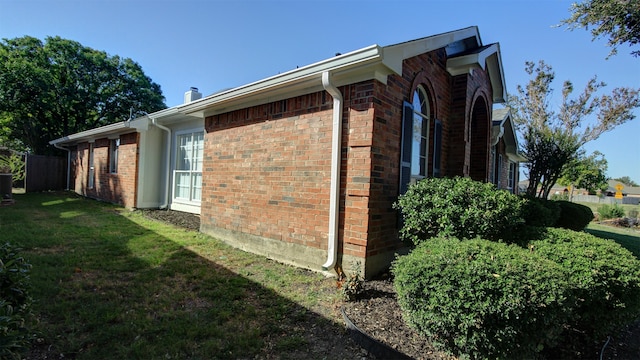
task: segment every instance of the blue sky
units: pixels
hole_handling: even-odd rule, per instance
[[[344,53],[374,44],[384,46],[475,25],[479,27],[484,44],[499,42],[508,92],[515,93],[517,84],[525,84],[529,79],[524,70],[524,62],[543,60],[552,66],[556,74],[555,93],[560,96],[562,81],[571,79],[578,93],[593,75],[608,84],[604,91],[609,92],[616,87],[640,87],[640,58],[631,57],[628,46],[621,48],[618,55],[606,60],[609,50],[604,40],[592,42],[590,33],[583,30],[570,31],[554,26],[569,15],[571,1],[559,0],[418,1],[344,0],[303,0],[295,1],[239,0],[235,1],[207,0],[0,0],[0,38],[12,38],[28,35],[43,39],[47,36],[60,36],[113,55],[131,58],[142,66],[145,73],[161,86],[168,106],[182,104],[184,92],[193,85],[206,95],[222,89],[236,87],[334,56],[336,52]],[[640,110],[635,110],[637,118],[585,145],[587,152],[603,152],[609,164],[608,177],[628,176],[640,183]]]

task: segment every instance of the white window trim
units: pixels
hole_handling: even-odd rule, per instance
[[[109,138],[109,174],[118,174],[119,150],[121,143],[120,136],[115,138]],[[115,144],[115,146],[111,146]],[[115,161],[114,159],[115,156]]]
[[[430,135],[431,120],[430,113],[430,107],[428,94],[422,86],[420,86],[414,91],[413,96],[418,96],[420,109],[415,109],[415,99],[412,98],[412,104],[414,104],[413,112],[414,118],[412,118],[412,122],[415,120],[415,116],[419,116],[423,121],[423,127],[426,126],[426,133],[424,137],[420,132],[420,136],[425,142],[425,155],[423,159],[419,152],[423,149],[417,149],[419,160],[423,162],[424,174],[414,174],[413,163],[412,164],[410,179],[410,185],[429,176],[429,172],[428,161],[429,157]],[[416,136],[415,127],[412,133],[412,140]],[[423,103],[426,107],[427,114],[425,114],[422,107]],[[417,150],[412,148],[412,160],[414,155],[413,152]],[[422,95],[422,100],[419,96]]]
[[[507,189],[513,192],[515,188],[516,179],[517,163],[512,161],[508,161],[509,165],[509,170],[507,184]]]
[[[95,143],[94,141],[90,141],[89,143],[89,147],[88,152],[89,150],[88,169],[88,173],[87,188],[90,189],[94,189],[95,187],[95,158],[94,147]]]
[[[203,133],[203,144],[204,142],[204,136],[206,133],[204,128],[194,128],[190,129],[186,129],[174,132],[172,144],[174,144],[172,151],[172,158],[173,158],[171,166],[171,200],[170,209],[175,210],[196,213],[200,213],[201,200],[192,200],[176,197],[176,171],[178,159],[178,147],[179,145],[178,140],[179,136],[187,134]],[[201,175],[202,171],[200,171]]]

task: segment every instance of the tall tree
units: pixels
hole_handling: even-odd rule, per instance
[[[608,37],[608,44],[611,48],[610,56],[617,53],[617,48],[625,43],[630,46],[634,46],[640,44],[640,1],[636,0],[586,0],[579,3],[573,3],[570,8],[571,16],[567,19],[562,20],[562,25],[567,25],[569,29],[583,28],[590,31],[594,40],[601,37]],[[640,50],[635,50],[630,53],[636,57],[640,56]]]
[[[628,176],[624,176],[622,177],[613,179],[631,187],[636,187],[640,186],[640,185],[633,180]]]
[[[573,190],[577,188],[585,189],[590,193],[594,193],[598,190],[606,190],[608,185],[606,174],[608,164],[602,153],[596,151],[589,156],[579,155],[578,158],[572,160],[563,168],[562,176],[558,181],[559,184],[566,186],[571,186],[571,198],[573,195]]]
[[[608,95],[597,95],[597,92],[606,85],[595,78],[589,80],[583,91],[575,98],[570,97],[575,89],[570,81],[563,82],[561,103],[557,112],[552,108],[551,97],[553,90],[551,85],[555,77],[552,67],[541,61],[536,64],[532,62],[526,62],[525,71],[532,77],[526,86],[517,86],[518,94],[509,96],[514,122],[524,139],[522,152],[529,161],[524,165],[530,182],[526,193],[530,196],[547,197],[552,187],[560,177],[565,166],[571,161],[577,158],[583,145],[588,142],[596,139],[603,133],[634,118],[633,109],[640,107],[640,93],[638,89],[624,88],[616,88]]]
[[[160,86],[145,75],[140,65],[130,59],[110,56],[105,52],[85,47],[77,42],[56,37],[47,37],[44,42],[32,37],[26,36],[13,39],[3,39],[0,43],[0,144],[26,149],[38,154],[50,154],[56,150],[47,145],[49,141],[69,134],[128,119],[132,108],[134,117],[166,108]]]

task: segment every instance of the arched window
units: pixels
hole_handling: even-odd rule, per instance
[[[424,88],[419,86],[412,95],[411,102],[404,102],[403,111],[401,154],[400,185],[400,193],[404,194],[410,184],[428,176],[430,135],[432,115],[430,100],[427,93]]]
[[[427,176],[429,139],[430,119],[430,109],[427,95],[422,87],[418,87],[414,93],[412,101],[413,111],[412,143],[411,162],[411,183],[417,181]]]

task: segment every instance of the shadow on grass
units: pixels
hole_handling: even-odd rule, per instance
[[[609,231],[603,229],[587,228],[585,231],[595,236],[605,239],[610,239],[616,242],[625,248],[633,253],[636,258],[640,259],[640,234],[636,235],[628,234],[623,234],[619,232]]]
[[[80,198],[68,193],[15,195],[16,205],[0,208],[0,230],[4,241],[19,245],[33,266],[31,277],[35,302],[33,307],[40,339],[26,358],[60,357],[81,359],[188,358],[360,358],[359,354],[349,352],[354,346],[342,325],[279,294],[274,288],[285,287],[280,293],[290,291],[318,297],[334,295],[326,292],[326,280],[316,274],[308,273],[230,248],[207,236],[152,222],[150,226],[143,226],[125,210],[106,204]],[[269,279],[267,286],[238,273],[251,274],[263,271]],[[285,279],[285,273],[297,272],[292,281]]]

